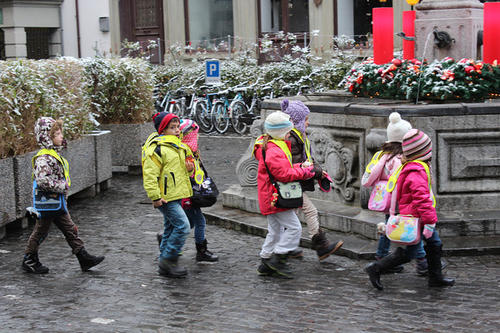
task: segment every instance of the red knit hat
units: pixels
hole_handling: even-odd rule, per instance
[[[160,135],[166,127],[167,127],[171,120],[175,118],[179,119],[180,118],[176,115],[171,113],[164,112],[160,112],[153,115],[153,120],[155,128]]]

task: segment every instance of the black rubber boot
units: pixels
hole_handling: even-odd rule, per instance
[[[170,259],[160,258],[159,265],[159,274],[167,277],[178,278],[182,278],[186,276],[187,274],[187,270],[183,267],[178,265],[178,257]]]
[[[23,270],[28,273],[41,274],[45,274],[49,272],[49,268],[45,266],[39,261],[38,254],[36,253],[34,254],[25,254],[22,265]]]
[[[370,281],[374,287],[379,290],[383,290],[383,287],[380,281],[381,272],[394,267],[401,265],[410,261],[406,253],[405,249],[398,247],[395,252],[383,258],[378,261],[371,263],[365,267],[365,271],[369,276]]]
[[[271,276],[275,273],[273,269],[271,269],[268,265],[268,263],[270,259],[266,259],[262,258],[259,266],[257,269],[259,276]]]
[[[422,276],[427,276],[428,274],[428,265],[426,257],[421,259],[417,259],[416,262],[416,267],[417,275]],[[443,270],[447,267],[447,263],[445,260],[441,259],[441,270]]]
[[[104,256],[94,256],[89,254],[85,249],[86,248],[82,248],[76,255],[77,258],[80,264],[82,271],[86,271],[102,262],[105,258]]]
[[[330,243],[326,237],[323,231],[320,229],[318,233],[312,237],[312,247],[317,253],[319,260],[325,259],[339,249],[343,245],[343,241],[341,240],[335,243]]]
[[[297,249],[289,251],[287,254],[288,258],[292,259],[296,259],[301,260],[304,258],[303,251],[301,249],[297,248]]]
[[[289,279],[293,279],[293,276],[291,271],[287,263],[287,255],[285,254],[273,254],[271,258],[266,262],[268,267],[272,269],[274,272],[276,276],[283,278]]]
[[[404,269],[403,265],[398,265],[398,266],[390,268],[386,270],[381,271],[381,274],[390,274],[401,273],[405,270]],[[377,257],[374,259],[379,260],[380,260],[384,257]]]
[[[445,278],[442,273],[442,264],[441,260],[442,250],[442,245],[436,246],[426,245],[425,250],[427,255],[428,269],[428,287],[437,287],[454,286],[455,280],[451,278]]]
[[[207,249],[207,241],[206,239],[201,243],[196,243],[197,254],[196,257],[196,261],[201,262],[214,262],[218,261],[218,256],[213,254],[212,252]]]

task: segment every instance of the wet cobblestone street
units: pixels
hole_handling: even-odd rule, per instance
[[[60,232],[54,226],[40,249],[40,261],[51,269],[49,274],[40,276],[23,273],[21,267],[23,251],[32,227],[9,235],[0,242],[0,332],[306,332],[500,332],[498,309],[500,302],[500,256],[460,257],[445,258],[449,263],[446,274],[457,279],[456,286],[446,289],[428,289],[426,278],[416,276],[413,263],[406,265],[404,273],[381,277],[386,290],[380,292],[372,288],[362,267],[368,263],[334,255],[320,264],[313,251],[304,248],[305,260],[292,262],[296,278],[289,280],[259,277],[255,272],[259,262],[258,254],[264,239],[209,225],[206,232],[210,250],[220,256],[220,262],[215,264],[196,264],[193,233],[187,241],[181,261],[190,272],[186,279],[170,279],[158,276],[157,269],[158,250],[155,235],[162,227],[162,215],[153,209],[143,190],[140,176],[114,175],[111,188],[94,198],[70,202],[70,211],[89,253],[106,256],[105,261],[90,272],[81,272],[78,263]]]

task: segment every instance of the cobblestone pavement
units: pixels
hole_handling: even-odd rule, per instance
[[[146,200],[139,176],[115,175],[110,189],[95,198],[70,202],[70,210],[90,253],[106,255],[106,260],[91,272],[82,272],[60,232],[53,228],[40,250],[41,261],[50,268],[50,274],[38,276],[21,273],[22,253],[31,228],[9,235],[0,242],[0,332],[310,332],[498,332],[500,328],[498,309],[500,298],[500,256],[464,257],[449,257],[447,274],[457,278],[456,286],[446,289],[428,289],[425,278],[415,276],[414,265],[408,264],[403,274],[382,276],[386,290],[380,292],[371,287],[363,270],[366,261],[357,261],[334,255],[320,264],[311,250],[305,249],[305,260],[292,262],[296,277],[294,281],[257,277],[258,253],[264,239],[212,226],[207,227],[208,247],[220,256],[220,262],[212,265],[195,264],[194,238],[188,238],[181,262],[187,266],[190,275],[184,279],[169,279],[157,275],[156,258],[158,254],[155,232],[161,229],[161,216]]]

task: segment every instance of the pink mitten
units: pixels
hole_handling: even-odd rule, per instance
[[[426,239],[428,239],[433,235],[435,227],[435,224],[425,224],[424,226],[423,233],[423,237]]]

